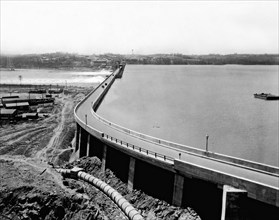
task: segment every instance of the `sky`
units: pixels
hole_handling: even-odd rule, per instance
[[[192,54],[198,54],[265,53],[278,53],[278,15],[279,1],[201,1],[53,1],[15,1],[1,0],[1,54],[20,54],[62,52],[85,54],[100,54],[105,53],[138,54],[173,53]]]

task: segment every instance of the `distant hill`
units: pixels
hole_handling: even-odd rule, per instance
[[[109,66],[114,66],[121,61],[124,61],[128,64],[144,64],[167,65],[221,65],[230,64],[253,65],[279,65],[279,54],[235,54],[221,55],[217,54],[201,55],[168,54],[137,55],[106,54],[98,55],[84,55],[56,52],[58,53],[38,54],[16,55],[11,56],[1,55],[0,60],[0,68],[7,68],[64,68],[70,69],[73,68],[105,68]]]
[[[279,65],[279,54],[256,54],[258,55],[250,54],[238,54],[220,55],[216,54],[204,55],[194,55],[172,54],[160,54],[158,55],[153,55],[143,56],[139,55],[126,57],[126,62],[129,64],[162,64],[175,65],[179,64],[190,65],[196,64],[201,65],[219,65],[231,64],[254,65]]]

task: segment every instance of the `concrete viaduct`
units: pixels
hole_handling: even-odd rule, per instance
[[[75,152],[79,157],[88,156],[97,156],[102,162],[102,169],[109,168],[123,181],[127,183],[130,190],[139,189],[155,197],[166,201],[178,206],[191,206],[204,219],[259,219],[262,213],[268,214],[269,219],[279,217],[279,168],[232,157],[177,144],[145,135],[113,123],[99,116],[96,111],[115,80],[122,77],[125,65],[120,65],[118,69],[109,76],[77,105],[74,111],[76,123],[77,123]]]

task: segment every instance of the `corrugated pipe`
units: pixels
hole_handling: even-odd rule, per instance
[[[81,168],[76,168],[76,167],[70,170],[68,169],[58,169],[56,170],[64,176],[76,179],[81,179],[89,183],[90,183],[96,187],[104,193],[118,205],[118,206],[125,214],[130,220],[144,220],[144,219],[134,207],[120,194],[117,191],[107,184],[99,179],[91,175],[84,172],[83,172]]]

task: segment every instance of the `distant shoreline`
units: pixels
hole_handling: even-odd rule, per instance
[[[34,67],[18,68],[14,67],[14,69],[12,70],[9,68],[4,68],[2,67],[1,66],[0,71],[9,71],[14,72],[18,70],[30,70],[28,69],[33,70],[54,70],[61,71],[76,72],[76,71],[83,72],[99,72],[106,69],[100,69],[84,68],[38,68]]]
[[[12,70],[11,70],[8,68],[0,68],[0,71],[6,71],[15,72],[19,70],[54,70],[58,71],[77,72],[100,72],[105,70],[110,71],[107,69],[95,69],[84,67],[86,68],[42,68],[28,67],[26,68],[15,68]],[[170,66],[222,66],[231,65],[250,66],[278,66],[279,64],[275,63],[271,64],[236,64],[232,63],[224,64],[148,64],[136,63],[128,64],[129,65],[140,65],[145,66],[150,65],[165,66],[163,65]]]
[[[83,55],[64,53],[52,53],[48,54],[17,55],[0,55],[0,68],[25,68],[52,69],[72,71],[97,71],[103,69],[115,69],[122,62],[131,65],[135,64],[139,65],[279,65],[279,54],[232,54],[222,55],[218,54],[198,55],[188,55],[176,53],[177,54],[153,54],[149,55],[131,54],[114,54],[92,55]]]

